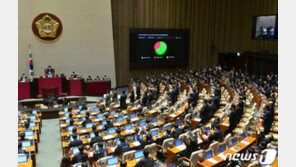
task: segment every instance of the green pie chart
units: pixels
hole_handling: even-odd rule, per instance
[[[167,49],[167,47],[166,43],[162,41],[159,41],[155,43],[154,48],[156,54],[158,55],[162,55],[166,53]]]

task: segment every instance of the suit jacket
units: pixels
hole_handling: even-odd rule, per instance
[[[79,152],[80,153],[75,154],[73,158],[72,159],[72,164],[83,162],[89,161],[88,160],[88,154],[87,153],[83,153]]]
[[[75,139],[75,140],[70,142],[69,145],[69,149],[71,149],[73,147],[78,147],[79,145],[83,145],[83,142],[81,140]]]
[[[94,155],[94,156],[96,159],[97,160],[101,158],[109,156],[108,151],[108,149],[106,148],[104,149],[96,150],[93,155]]]
[[[90,142],[90,146],[93,146],[94,143],[104,142],[103,141],[101,136],[96,136],[92,138]]]
[[[125,142],[127,143],[121,143],[120,146],[119,144],[115,150],[116,153],[120,155],[121,155],[126,152],[129,151],[130,147],[129,149],[129,143]]]
[[[127,95],[123,94],[122,93],[120,100],[120,107],[121,109],[125,109],[126,107],[126,103]]]
[[[23,149],[22,148],[18,149],[18,154],[25,154],[27,152]]]
[[[214,140],[219,141],[223,140],[223,131],[219,129],[218,131],[217,129],[216,133],[215,131],[213,135],[214,139]]]
[[[139,161],[136,163],[136,167],[154,167],[155,165],[155,163],[152,157],[146,157],[148,158],[144,158]]]

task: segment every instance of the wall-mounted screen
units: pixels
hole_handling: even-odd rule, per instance
[[[253,39],[264,40],[277,40],[278,38],[278,16],[276,15],[263,15],[261,16],[254,16],[253,21],[253,30],[252,37]]]
[[[188,63],[189,34],[189,29],[130,29],[130,67],[133,68],[166,67],[179,67],[186,66]]]

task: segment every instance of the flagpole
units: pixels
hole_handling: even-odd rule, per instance
[[[29,43],[29,75],[31,80],[35,79],[34,78],[33,63],[33,61],[31,49],[31,45]]]

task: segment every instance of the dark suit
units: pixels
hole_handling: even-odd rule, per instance
[[[213,135],[214,140],[218,141],[222,141],[223,139],[223,134],[222,130],[218,129],[220,130],[215,131]]]
[[[142,159],[136,163],[136,167],[154,167],[155,165],[155,163],[152,157],[149,157]]]
[[[230,133],[234,130],[237,125],[237,112],[236,114],[235,110],[232,110],[229,116],[229,121],[230,125],[228,129],[228,133]]]
[[[92,147],[94,143],[104,142],[103,141],[101,136],[96,136],[92,138],[91,139],[90,144]]]
[[[127,95],[123,94],[122,94],[120,98],[120,108],[122,109],[126,109],[126,103]]]
[[[106,105],[107,106],[109,106],[111,102],[111,95],[110,94],[106,94],[106,99],[105,97]]]
[[[27,152],[23,149],[22,148],[18,149],[18,154],[25,154]]]
[[[125,142],[126,143],[122,143],[116,147],[118,148],[115,149],[115,152],[118,154],[116,155],[121,155],[126,152],[129,151],[130,147],[129,149],[129,143]]]
[[[108,150],[106,147],[105,149],[101,149],[94,152],[94,154],[93,154],[97,161],[98,160],[101,158],[109,156],[108,151]]]
[[[204,105],[201,110],[200,113],[201,123],[207,122],[209,118],[209,105],[208,104],[204,104]]]
[[[145,106],[147,106],[148,98],[149,97],[145,94],[142,99],[142,104]]]
[[[134,93],[131,93],[130,97],[129,97],[131,102],[134,103],[135,99]]]
[[[83,145],[83,142],[81,140],[75,139],[75,140],[70,142],[69,145],[69,149],[71,149],[73,147],[78,147],[79,145]]]
[[[106,131],[107,130],[109,130],[107,129],[114,127],[112,123],[110,121],[109,125],[108,123],[104,126]]]
[[[92,120],[89,118],[88,118],[82,122],[82,124],[84,127],[86,123],[92,123]]]
[[[182,156],[185,156],[186,158],[190,158],[192,152],[196,151],[198,146],[196,142],[191,142],[189,143],[185,140],[182,141],[184,142],[186,146],[186,150],[184,152]]]
[[[177,138],[182,134],[182,130],[178,128],[179,129],[175,129],[171,134],[172,137],[176,139]]]
[[[80,153],[75,154],[73,158],[72,159],[72,164],[83,162],[89,161],[88,160],[88,154],[87,153],[83,153],[79,152]]]
[[[137,140],[141,143],[141,146],[138,148],[143,149],[144,149],[146,145],[148,145],[154,143],[154,141],[152,140],[143,140],[139,138],[139,135],[136,136]]]

